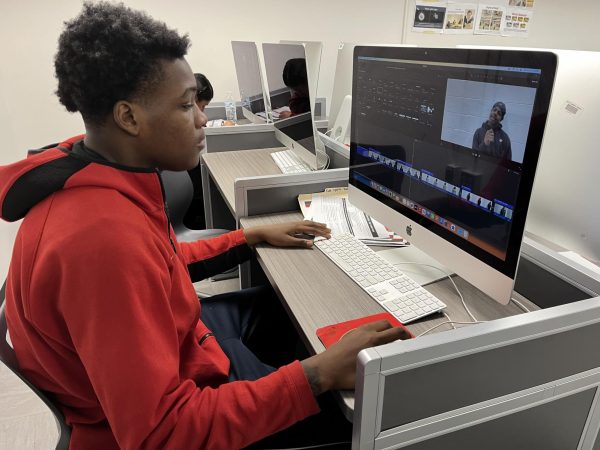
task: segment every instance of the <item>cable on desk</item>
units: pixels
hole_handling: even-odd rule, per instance
[[[521,309],[525,312],[531,312],[531,310],[530,310],[526,307],[520,302],[514,298],[512,296],[510,300],[513,302]]]
[[[444,270],[439,267],[430,264],[418,262],[402,262],[398,263],[393,263],[393,265],[409,264],[420,265],[431,267],[436,269],[442,272],[452,283],[461,300],[463,306],[470,317],[474,323],[481,322],[475,318],[475,317],[468,308],[463,296],[451,276]]]
[[[422,336],[426,334],[443,325],[448,324],[455,325],[453,324],[470,325],[477,324],[487,322],[485,321],[470,322],[454,321],[445,321],[432,327],[421,333],[415,336],[415,338],[421,337]]]
[[[451,325],[453,329],[456,329],[455,325],[452,322],[448,314],[444,311],[443,314],[447,319],[448,321]]]

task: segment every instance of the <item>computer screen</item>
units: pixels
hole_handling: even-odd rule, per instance
[[[317,169],[320,165],[317,160],[317,150],[315,140],[315,130],[311,108],[314,107],[315,100],[310,91],[316,92],[311,82],[309,71],[311,61],[307,61],[307,53],[303,44],[272,43],[263,43],[263,55],[268,88],[268,104],[276,130],[276,136],[282,143],[290,148],[312,168]]]
[[[368,47],[355,47],[353,73],[353,94],[349,183],[351,201],[383,223],[394,228],[417,246],[499,302],[508,303],[512,290],[525,222],[556,69],[556,57],[553,53],[482,50]]]
[[[233,41],[231,42],[242,106],[242,110],[245,117],[255,123],[266,123],[267,117],[264,95],[264,89],[257,48],[255,42],[239,41]]]
[[[350,112],[351,108],[352,74],[354,47],[359,44],[344,42],[340,42],[338,46],[333,88],[332,92],[328,125],[329,127],[328,135],[335,140],[349,145],[350,141]],[[417,47],[413,44],[362,44],[369,45],[400,47]]]

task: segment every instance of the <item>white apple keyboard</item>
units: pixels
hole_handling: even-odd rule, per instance
[[[292,173],[297,173],[308,172],[312,169],[305,163],[295,154],[293,150],[285,150],[276,152],[270,154],[278,168],[285,174]]]
[[[436,297],[394,266],[383,259],[375,252],[351,234],[341,234],[333,236],[329,239],[315,240],[314,245],[319,249],[375,300],[396,317],[401,323],[407,323],[441,310],[447,306]]]

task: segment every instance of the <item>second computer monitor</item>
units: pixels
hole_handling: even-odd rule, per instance
[[[321,165],[318,157],[320,153],[315,144],[315,129],[311,109],[314,105],[314,99],[311,93],[309,71],[310,67],[305,48],[303,44],[265,43],[263,47],[263,55],[268,88],[269,103],[275,125],[276,135],[281,142],[292,150],[313,169],[319,169]]]
[[[410,241],[496,300],[505,304],[510,300],[525,222],[556,69],[556,57],[553,53],[521,51],[363,47],[356,47],[354,55],[353,93],[349,188],[351,202],[405,236]]]
[[[265,123],[267,120],[267,116],[264,95],[264,90],[257,48],[255,42],[239,41],[233,41],[231,42],[243,113],[245,117],[254,123]]]

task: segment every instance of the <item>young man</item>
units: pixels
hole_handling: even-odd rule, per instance
[[[354,387],[356,356],[361,349],[401,338],[401,331],[381,322],[357,329],[327,351],[300,362],[295,361],[253,381],[228,381],[244,373],[246,361],[230,361],[204,321],[189,273],[208,273],[218,261],[238,262],[249,255],[248,247],[264,240],[273,245],[310,247],[310,242],[294,237],[298,232],[325,236],[330,231],[322,224],[301,222],[235,231],[215,239],[190,243],[178,243],[169,224],[159,170],[187,170],[198,164],[206,117],[196,105],[196,80],[184,57],[190,42],[161,23],[121,5],[85,3],[81,15],[65,24],[55,61],[59,99],[68,111],[81,113],[86,129],[86,136],[74,137],[20,162],[0,168],[0,211],[4,220],[24,219],[17,236],[7,282],[7,317],[9,332],[22,370],[28,379],[55,399],[72,428],[71,448],[79,450],[241,448],[318,412],[315,396],[329,389],[349,389]]]
[[[482,153],[502,159],[512,159],[511,141],[507,133],[502,128],[501,122],[504,118],[506,114],[506,107],[503,102],[497,101],[492,107],[488,119],[482,123],[482,126],[476,130],[473,136],[472,149]]]

